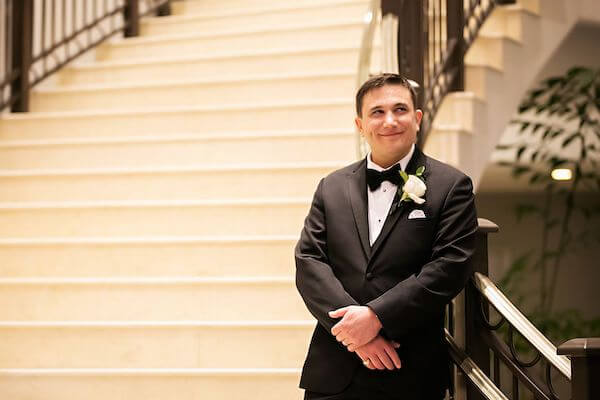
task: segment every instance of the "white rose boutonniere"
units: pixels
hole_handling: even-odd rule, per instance
[[[417,170],[415,175],[409,175],[402,171],[399,172],[405,183],[402,187],[402,194],[399,202],[412,200],[412,201],[418,204],[422,204],[426,202],[422,197],[425,193],[427,188],[424,182],[421,177],[425,170],[425,166],[420,166]]]

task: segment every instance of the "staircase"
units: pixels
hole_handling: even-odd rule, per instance
[[[31,113],[6,115],[0,122],[0,389],[3,399],[26,400],[271,399],[275,400],[301,398],[297,383],[314,323],[293,285],[293,251],[319,177],[354,160],[353,99],[358,50],[367,0],[303,0],[285,3],[272,0],[196,0],[173,3],[173,16],[144,20],[140,37],[103,44],[89,60],[75,62],[32,93]]]
[[[564,1],[518,0],[516,5],[496,7],[483,26],[481,31],[466,55],[465,91],[452,93],[446,96],[434,121],[433,129],[425,146],[425,152],[437,158],[459,167],[473,178],[476,188],[494,150],[525,93],[534,81],[539,72],[571,30],[578,22],[589,21],[600,22],[600,2],[587,0]]]
[[[291,3],[272,0],[190,0],[173,2],[173,16],[145,20],[140,37],[103,44],[88,59],[73,63],[32,93],[31,113],[3,115],[0,124],[0,394],[10,400],[44,400],[287,399],[302,398],[297,382],[314,323],[294,289],[293,248],[319,178],[354,159],[353,97],[363,15],[369,0],[297,0]],[[534,75],[580,17],[563,1],[522,0],[518,5],[495,10],[467,55],[466,92],[449,94],[441,108],[425,151],[462,168],[477,182],[502,131]]]

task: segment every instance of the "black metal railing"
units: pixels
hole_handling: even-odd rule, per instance
[[[447,339],[450,353],[461,374],[454,375],[467,377],[464,390],[460,392],[461,383],[454,381],[452,399],[478,400],[482,399],[493,400],[505,398],[516,400],[527,398],[554,400],[568,399],[579,400],[600,399],[600,342],[600,338],[573,339],[557,348],[537,330],[488,278],[487,234],[498,231],[498,227],[486,220],[480,220],[474,264],[475,274],[465,289],[463,298],[450,308]],[[529,343],[530,349],[525,356],[517,348],[515,341],[518,334],[522,342]],[[563,394],[558,394],[552,379],[556,375],[562,378]],[[497,313],[500,317],[491,318],[492,313]],[[470,364],[464,365],[464,361],[467,357]],[[503,392],[504,397],[499,395],[498,390]],[[494,383],[494,388],[490,387],[490,382]]]
[[[23,112],[28,110],[30,89],[71,61],[114,35],[123,32],[125,36],[138,36],[140,18],[153,12],[161,16],[170,14],[170,0],[4,0],[2,4],[0,20],[4,22],[0,44],[0,59],[4,61],[0,73],[0,111],[8,107],[14,112]]]
[[[424,113],[418,145],[423,146],[442,101],[447,94],[452,91],[464,90],[464,59],[466,52],[473,42],[486,19],[496,5],[513,4],[514,0],[382,0],[382,14],[391,13],[399,18],[397,48],[399,73],[420,84],[418,104]]]
[[[425,35],[422,62],[423,71],[422,77],[423,86],[421,107],[424,113],[419,138],[419,146],[424,144],[430,131],[435,117],[443,99],[450,92],[464,90],[465,78],[465,70],[464,59],[467,51],[477,36],[480,29],[496,5],[514,4],[516,0],[424,0],[422,15]],[[408,56],[407,52],[398,55],[399,61]]]

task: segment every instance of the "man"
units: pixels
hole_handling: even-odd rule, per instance
[[[449,365],[443,332],[445,306],[464,286],[471,272],[470,260],[474,250],[474,237],[477,227],[471,180],[458,170],[426,156],[414,146],[423,112],[415,109],[415,93],[408,81],[397,74],[383,74],[366,81],[356,95],[356,125],[372,149],[366,159],[334,172],[320,181],[295,252],[297,287],[309,310],[318,319],[303,370],[300,385],[305,390],[305,400],[363,400],[367,399],[438,400],[443,398],[449,379]]]

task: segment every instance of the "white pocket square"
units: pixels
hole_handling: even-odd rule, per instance
[[[419,219],[426,218],[425,213],[420,209],[416,209],[412,211],[411,212],[408,217],[409,221],[411,219]]]

